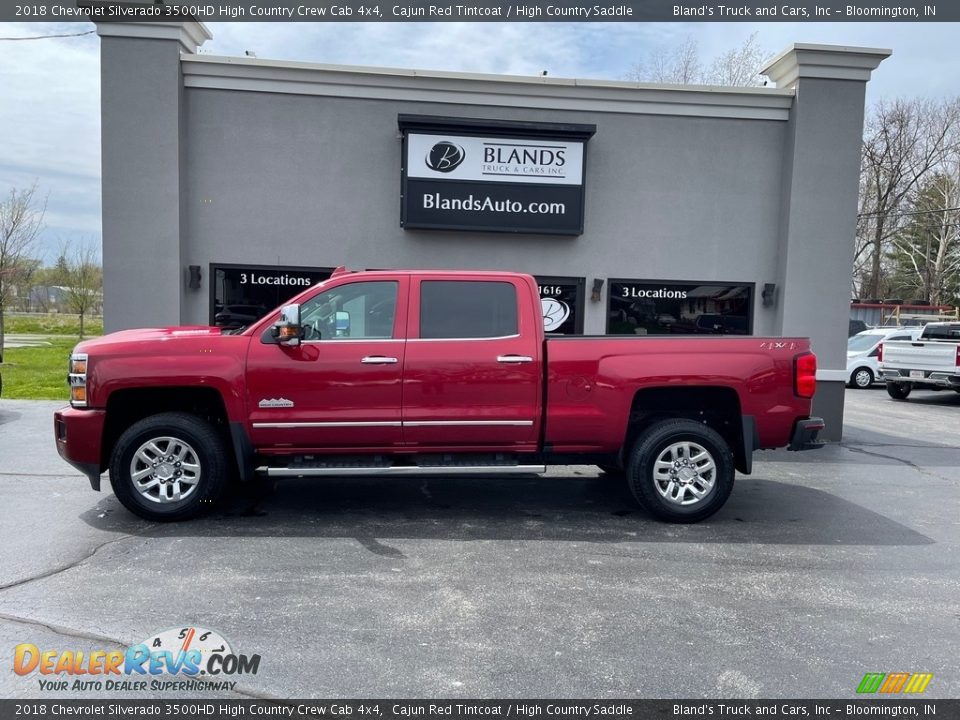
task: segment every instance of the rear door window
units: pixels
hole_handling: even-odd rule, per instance
[[[424,339],[445,339],[458,338],[467,339],[505,337],[518,334],[518,313],[516,288],[512,283],[496,281],[462,281],[426,280],[421,282],[420,319],[420,337]]]

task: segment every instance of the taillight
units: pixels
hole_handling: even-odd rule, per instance
[[[883,345],[884,344],[880,343],[877,348],[877,362],[879,363],[883,361]]]
[[[960,366],[960,344],[958,344],[956,352],[956,362],[957,366]]]
[[[816,389],[816,374],[817,366],[815,353],[804,353],[794,357],[794,388],[795,392],[799,397],[810,398],[814,396]]]

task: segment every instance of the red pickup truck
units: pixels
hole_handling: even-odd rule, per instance
[[[806,339],[749,337],[545,337],[538,287],[529,275],[501,272],[389,271],[338,272],[236,335],[211,327],[128,330],[79,343],[69,361],[71,406],[54,414],[58,453],[99,487],[101,473],[108,469],[115,495],[133,513],[156,522],[188,518],[213,505],[230,480],[249,482],[265,477],[543,473],[550,464],[595,464],[611,473],[624,473],[635,498],[654,516],[671,522],[696,522],[716,512],[730,495],[736,471],[750,473],[753,450],[787,447],[793,451],[819,447],[823,420],[810,416],[817,364]]]

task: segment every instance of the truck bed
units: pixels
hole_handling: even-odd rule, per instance
[[[601,452],[623,445],[626,427],[639,393],[650,393],[644,411],[657,403],[656,391],[686,389],[702,396],[703,389],[712,389],[717,405],[725,401],[737,403],[739,413],[754,420],[757,431],[757,448],[782,447],[790,436],[799,402],[793,391],[793,358],[810,350],[809,340],[803,338],[706,336],[551,336],[546,339],[546,407],[545,444],[557,452]]]

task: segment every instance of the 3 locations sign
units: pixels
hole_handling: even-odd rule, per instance
[[[595,130],[595,126],[512,122],[400,115],[399,124],[404,134],[402,185],[402,227],[413,228],[575,235],[583,233],[585,144]]]
[[[332,270],[326,268],[287,267],[227,264],[210,264],[211,285],[210,310],[211,324],[229,328],[244,327],[264,316],[268,312],[309,287],[330,277]]]

